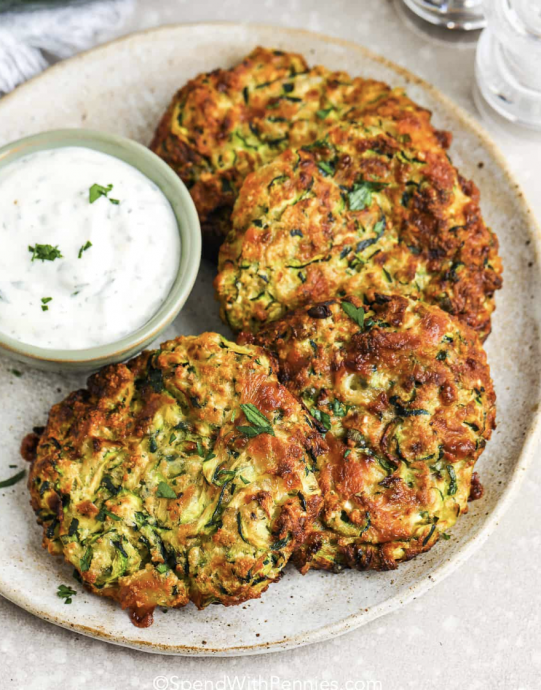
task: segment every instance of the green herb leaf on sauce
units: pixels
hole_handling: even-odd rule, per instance
[[[365,313],[363,307],[355,307],[352,303],[344,300],[341,304],[343,310],[349,318],[350,317],[363,331],[364,327]]]
[[[43,311],[47,311],[48,309],[48,307],[43,305],[47,305],[50,301],[51,302],[53,298],[51,297],[43,297],[42,299],[41,297],[42,306],[43,307],[41,307]]]
[[[26,474],[26,470],[23,470],[18,473],[10,478],[6,480],[0,481],[0,488],[6,488],[11,486],[17,483],[24,478]]]
[[[58,249],[58,245],[53,247],[52,245],[46,244],[39,244],[37,243],[33,246],[28,245],[28,251],[32,253],[31,261],[37,260],[46,261],[53,261],[58,258],[63,258],[62,252]]]
[[[59,598],[64,599],[64,604],[72,604],[72,597],[78,593],[70,587],[62,584],[58,586],[57,595]]]
[[[78,253],[78,258],[81,259],[84,252],[90,248],[91,246],[92,248],[92,243],[89,241],[87,241],[80,249]]]
[[[109,183],[106,187],[98,184],[93,184],[89,189],[89,201],[91,204],[98,200],[102,196],[106,197],[113,204],[118,205],[120,200],[109,198],[108,193],[113,189],[113,185]]]
[[[163,482],[159,482],[157,491],[156,495],[160,498],[174,499],[178,498],[175,492],[167,483]]]

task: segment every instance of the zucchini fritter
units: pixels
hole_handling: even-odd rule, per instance
[[[182,338],[166,342],[159,351],[147,352],[128,363],[108,367],[88,379],[88,389],[77,391],[51,409],[48,423],[38,445],[29,480],[33,508],[44,527],[44,546],[53,554],[64,554],[92,592],[117,599],[139,624],[150,624],[154,606],[179,607],[191,600],[201,609],[211,603],[233,605],[258,596],[281,574],[307,521],[311,522],[321,497],[312,466],[325,444],[298,401],[278,382],[267,352],[257,347],[236,345],[213,333]]]
[[[218,69],[210,73],[199,75],[177,92],[162,120],[149,147],[176,171],[189,188],[200,216],[204,238],[203,249],[208,254],[215,254],[230,228],[230,213],[245,176],[273,159],[283,150],[308,144],[317,138],[326,127],[341,119],[356,119],[362,115],[378,117],[389,131],[411,138],[426,150],[449,144],[449,134],[436,132],[430,124],[430,112],[411,102],[400,89],[392,89],[381,82],[350,77],[346,72],[333,72],[319,66],[310,69],[301,55],[262,48],[257,48],[239,64],[228,70]]]
[[[318,481],[324,497],[324,506],[312,530],[294,556],[303,573],[313,567],[334,571],[345,567],[386,570],[431,548],[467,509],[474,465],[495,426],[495,395],[484,351],[475,333],[439,308],[398,296],[371,294],[363,299],[348,297],[294,312],[267,326],[257,335],[241,335],[240,341],[254,341],[272,351],[280,362],[280,380],[306,405],[326,436],[329,452],[318,456]]]
[[[490,319],[494,306],[493,292],[501,286],[501,269],[497,239],[485,225],[481,216],[477,188],[458,174],[442,149],[418,150],[407,137],[390,136],[370,117],[363,122],[338,124],[329,129],[323,138],[307,146],[289,150],[246,178],[232,214],[233,229],[220,249],[219,272],[215,282],[223,317],[233,330],[257,331],[263,324],[281,317],[288,310],[346,294],[358,294],[371,287],[379,292],[408,294],[436,304],[477,330],[484,339],[490,331]]]

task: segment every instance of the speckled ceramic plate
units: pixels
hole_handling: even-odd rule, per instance
[[[0,593],[37,616],[70,629],[111,642],[153,652],[200,655],[238,655],[280,650],[327,639],[362,625],[407,603],[442,579],[474,552],[492,531],[514,495],[536,447],[540,397],[541,321],[534,297],[540,294],[540,237],[530,213],[501,156],[475,123],[433,88],[402,69],[353,44],[306,32],[269,27],[207,24],[168,27],[128,37],[58,65],[0,101],[0,143],[50,128],[89,127],[118,133],[146,143],[172,93],[190,77],[217,66],[230,66],[258,44],[303,52],[309,61],[406,87],[412,97],[433,111],[436,125],[454,132],[453,159],[466,177],[473,177],[481,189],[483,210],[488,223],[498,232],[505,269],[505,287],[497,296],[498,307],[488,348],[499,400],[499,427],[478,465],[487,493],[453,529],[451,540],[440,543],[432,551],[388,574],[347,572],[337,575],[313,572],[303,578],[292,569],[260,599],[235,608],[212,606],[201,613],[191,606],[164,614],[157,610],[153,627],[141,630],[132,626],[126,614],[111,602],[79,591],[68,607],[56,595],[58,583],[74,584],[70,569],[41,550],[41,532],[30,509],[26,489],[22,483],[0,492],[2,535],[0,542]],[[32,426],[44,423],[49,406],[83,383],[82,378],[21,370],[22,376],[14,375],[12,362],[0,358],[0,389],[2,393],[0,436],[2,478],[16,471],[8,465],[22,466],[18,453],[20,439]],[[212,288],[213,266],[203,264],[191,297],[167,335],[227,330],[219,321]]]

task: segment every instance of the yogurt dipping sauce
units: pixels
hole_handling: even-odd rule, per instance
[[[137,330],[154,315],[165,300],[175,280],[180,260],[180,239],[176,218],[167,198],[153,182],[132,166],[112,156],[84,147],[65,147],[32,153],[0,169],[0,330],[18,341],[46,348],[79,349],[111,343]]]

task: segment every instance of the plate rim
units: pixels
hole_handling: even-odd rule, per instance
[[[150,653],[184,656],[207,657],[227,657],[278,652],[324,641],[360,627],[403,606],[426,592],[456,570],[477,550],[486,542],[517,495],[526,471],[533,459],[541,436],[541,408],[538,408],[524,436],[523,444],[516,465],[498,502],[477,534],[467,537],[457,553],[443,561],[427,576],[409,587],[406,593],[397,594],[366,611],[361,610],[339,621],[279,641],[217,648],[166,644],[127,639],[98,629],[67,621],[39,609],[20,592],[18,596],[7,595],[0,589],[1,596],[39,618],[63,628],[109,643]],[[322,42],[339,46],[358,52],[369,60],[380,64],[427,92],[477,137],[493,157],[511,185],[518,203],[528,221],[537,253],[541,256],[541,229],[532,208],[502,153],[481,124],[471,115],[436,87],[397,63],[353,41],[306,29],[263,23],[244,23],[224,21],[199,21],[167,24],[130,33],[102,44],[55,64],[28,80],[0,99],[0,116],[3,104],[30,88],[40,79],[53,73],[58,74],[75,63],[115,49],[119,44],[136,42],[143,37],[193,28],[273,30],[277,33],[315,38]]]

